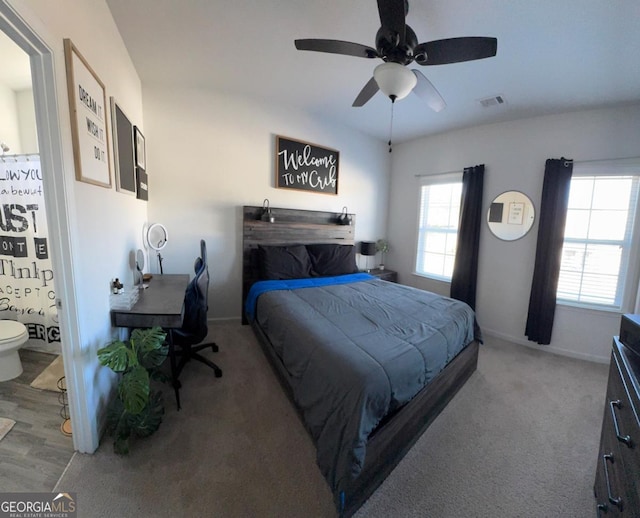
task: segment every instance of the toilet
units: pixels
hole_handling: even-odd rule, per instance
[[[19,322],[10,320],[0,320],[0,381],[7,381],[15,378],[21,375],[23,370],[18,351],[23,344],[28,340],[29,336],[28,331],[25,325]]]

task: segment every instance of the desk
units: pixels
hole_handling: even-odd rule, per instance
[[[119,309],[111,310],[112,325],[116,327],[137,328],[147,328],[159,326],[166,330],[168,335],[169,354],[171,366],[172,383],[174,388],[178,409],[180,408],[179,390],[180,386],[175,374],[176,365],[173,347],[172,329],[181,328],[183,320],[183,305],[186,289],[190,278],[188,274],[176,274],[174,275],[156,275],[149,281],[148,288],[141,290],[139,298],[135,305],[129,310]]]

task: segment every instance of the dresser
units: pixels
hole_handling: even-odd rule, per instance
[[[598,457],[594,490],[596,500],[597,516],[606,517],[614,516],[631,517],[640,517],[640,356],[624,345],[617,337],[613,337],[612,352],[599,453]]]

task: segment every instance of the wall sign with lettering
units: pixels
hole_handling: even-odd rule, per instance
[[[68,93],[71,122],[76,179],[82,181],[105,187],[111,188],[111,182],[108,135],[106,121],[106,98],[104,85],[69,39],[65,39],[64,44]]]
[[[276,187],[280,188],[301,190],[331,194],[338,194],[338,181],[339,151],[310,143],[277,136],[276,141]]]

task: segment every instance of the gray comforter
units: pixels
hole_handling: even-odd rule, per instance
[[[269,339],[290,377],[289,381],[294,397],[317,448],[317,463],[333,491],[340,491],[349,479],[357,477],[363,467],[368,436],[386,415],[409,401],[426,385],[467,345],[474,339],[474,311],[464,303],[428,292],[375,279],[347,284],[289,290],[272,291],[258,296],[256,316],[257,321]]]

